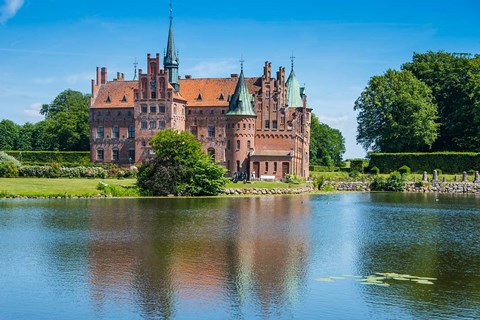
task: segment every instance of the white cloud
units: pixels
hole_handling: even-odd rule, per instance
[[[3,24],[16,15],[17,13],[24,4],[24,0],[5,0],[3,5],[0,8],[0,24]]]
[[[40,113],[40,108],[41,110],[42,103],[37,102],[32,104],[31,104],[29,108],[23,110],[23,114],[28,122],[35,122],[43,120],[44,118]]]
[[[325,123],[333,127],[342,125],[348,122],[349,118],[347,115],[334,116],[320,115],[319,114],[318,118],[320,122]]]

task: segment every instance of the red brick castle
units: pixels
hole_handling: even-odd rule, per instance
[[[161,70],[160,55],[152,56],[148,53],[146,70],[138,70],[138,79],[127,81],[122,73],[117,73],[116,79],[108,80],[106,68],[97,68],[96,80],[92,80],[92,95],[90,105],[90,131],[91,161],[96,162],[109,162],[125,165],[141,162],[152,155],[149,142],[154,135],[163,129],[188,130],[201,142],[205,151],[231,172],[246,172],[249,178],[254,173],[257,178],[283,178],[287,173],[307,178],[309,174],[309,153],[311,109],[307,107],[306,96],[295,75],[293,65],[288,80],[285,75],[285,68],[280,67],[273,78],[271,63],[267,61],[263,68],[263,75],[259,77],[245,77],[242,68],[240,74],[233,74],[227,78],[194,78],[188,74],[183,79],[178,75],[179,61],[175,48],[171,16],[167,47]]]

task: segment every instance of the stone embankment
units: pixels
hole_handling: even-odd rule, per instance
[[[480,193],[480,182],[439,182],[424,182],[420,183],[410,182],[406,183],[405,192],[428,192],[451,193]],[[370,187],[371,181],[324,181],[323,190],[349,191],[366,192],[371,191]]]
[[[298,194],[312,192],[316,189],[312,186],[304,186],[306,187],[294,188],[229,188],[225,189],[224,194],[229,195],[271,195],[292,194]]]

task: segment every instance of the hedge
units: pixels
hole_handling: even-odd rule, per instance
[[[471,152],[435,152],[433,153],[369,153],[370,163],[369,162],[370,167],[375,166],[379,168],[381,173],[389,173],[397,170],[401,167],[407,165],[413,173],[422,173],[424,170],[430,173],[437,169],[441,169],[443,173],[453,174],[471,170],[480,170],[480,154]]]
[[[313,172],[336,172],[340,171],[340,168],[338,167],[320,166],[314,165],[310,165],[309,168],[310,171]]]
[[[90,163],[90,151],[4,151],[9,155],[14,157],[18,160],[23,164],[28,165],[38,165],[56,163],[64,165],[69,164],[86,164]]]

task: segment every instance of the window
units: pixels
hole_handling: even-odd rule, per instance
[[[239,150],[240,148],[240,140],[237,140],[236,143],[236,149]]]
[[[114,161],[118,161],[119,159],[119,150],[117,149],[113,149],[112,152],[112,160]]]
[[[122,102],[124,103],[128,101],[126,95],[124,95],[121,101]]]
[[[269,163],[267,162],[265,162],[265,172],[268,172],[269,170]]]
[[[151,92],[151,99],[156,99],[157,97],[156,92]]]
[[[227,140],[227,150],[230,150],[231,148],[231,141],[229,140]]]
[[[188,114],[190,115],[191,114],[191,110],[188,110]]]
[[[199,113],[202,114],[203,114],[203,110],[199,110]]]
[[[238,160],[236,161],[237,169],[237,170],[235,171],[240,172],[240,161]]]
[[[107,103],[111,103],[111,98],[109,94],[105,102]]]
[[[156,113],[156,106],[150,106],[150,113]]]
[[[128,128],[128,138],[135,138],[135,129],[134,125],[130,125]]]
[[[244,122],[243,124],[243,128],[245,131],[246,128],[246,124]]]
[[[97,160],[102,161],[104,160],[104,150],[102,149],[98,149],[97,152]]]
[[[210,114],[214,114],[214,110],[210,110]]]
[[[128,152],[128,158],[129,164],[132,164],[135,160],[135,149],[129,149]]]
[[[159,128],[161,129],[165,129],[166,125],[166,122],[164,121],[160,121],[159,124]]]
[[[119,136],[119,127],[115,125],[114,127],[113,125],[112,132],[112,138],[117,138],[118,140]]]
[[[151,120],[150,123],[150,129],[155,129],[156,127],[156,121],[155,120]]]
[[[273,129],[277,129],[277,120],[273,120],[272,123],[272,127]]]
[[[97,138],[99,139],[103,139],[104,137],[104,127],[98,127],[97,130]]]
[[[249,140],[247,140],[247,150],[250,150],[251,148],[251,141]]]
[[[147,109],[147,105],[141,105],[141,112],[143,113],[147,113],[148,107]]]
[[[132,114],[130,110],[128,110],[127,113],[128,116],[131,116]]]
[[[270,127],[270,120],[265,120],[265,129],[269,129]]]
[[[277,162],[274,162],[274,169],[273,169],[275,173],[277,170]]]
[[[223,111],[220,113],[225,114],[225,110],[221,110]]]
[[[161,113],[165,113],[165,106],[161,105],[159,107],[159,112]]]
[[[191,126],[190,129],[190,131],[196,138],[197,134],[197,127],[195,126]]]
[[[215,126],[211,125],[209,125],[208,128],[208,137],[213,138],[215,137]]]
[[[141,128],[143,129],[147,129],[147,121],[142,121],[141,124]]]

